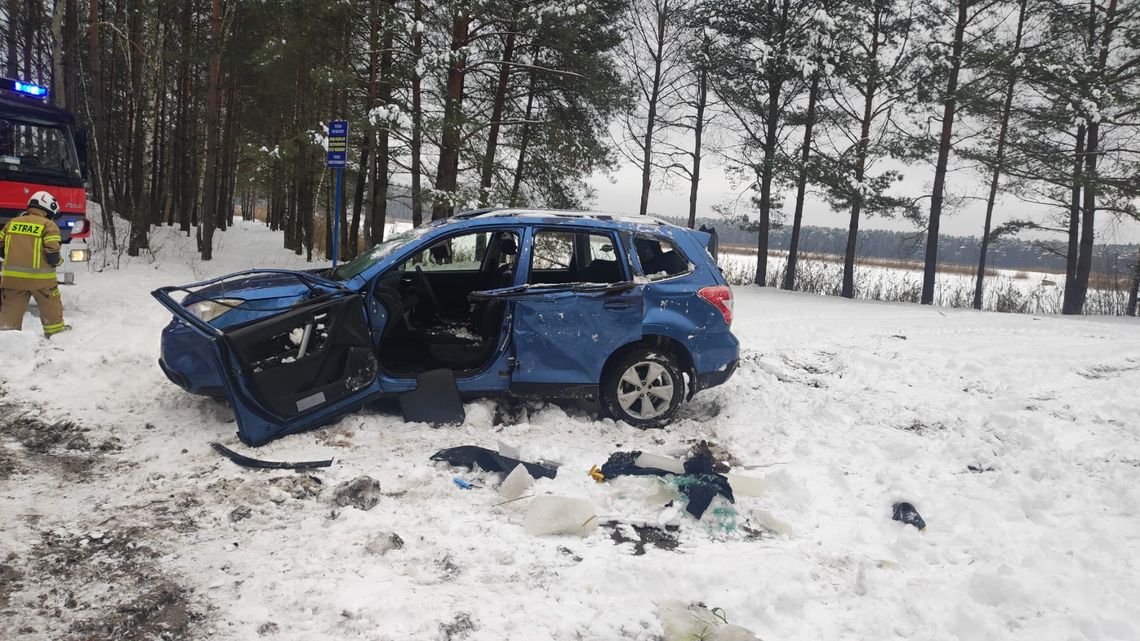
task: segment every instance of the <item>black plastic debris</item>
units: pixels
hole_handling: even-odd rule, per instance
[[[518,465],[523,465],[529,474],[535,478],[555,478],[557,471],[557,467],[546,463],[531,463],[504,456],[490,449],[469,445],[443,449],[430,456],[431,460],[442,461],[454,466],[462,466],[472,470],[476,464],[484,471],[509,473]]]
[[[237,464],[246,467],[258,469],[281,469],[302,470],[328,467],[332,465],[334,459],[311,461],[289,462],[265,461],[251,458],[238,453],[217,442],[210,442],[211,447],[220,454]]]
[[[921,531],[925,529],[926,525],[924,520],[913,505],[908,502],[900,502],[893,505],[893,514],[892,519],[906,524],[912,525]]]
[[[685,474],[678,476],[677,488],[689,498],[686,510],[697,519],[701,518],[714,497],[719,493],[732,503],[736,502],[730,485],[726,477],[714,471],[715,463],[707,454],[699,453],[684,461]],[[599,470],[606,480],[625,475],[642,475],[665,476],[674,473],[660,468],[640,467],[634,463],[642,452],[615,452]]]

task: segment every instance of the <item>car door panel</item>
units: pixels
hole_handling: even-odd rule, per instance
[[[363,295],[349,290],[335,290],[312,298],[274,315],[231,327],[219,328],[196,317],[169,296],[170,291],[182,288],[165,288],[154,292],[154,297],[208,342],[219,371],[225,394],[234,410],[240,439],[251,446],[260,445],[276,437],[318,426],[379,396],[378,364]]]
[[[516,365],[512,375],[512,384],[557,383],[598,385],[605,360],[619,347],[640,339],[642,335],[642,286],[634,285],[617,291],[576,291],[572,289],[549,293],[518,297],[513,300],[513,334]]]

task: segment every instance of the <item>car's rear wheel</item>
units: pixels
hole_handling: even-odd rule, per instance
[[[602,406],[611,417],[642,429],[661,427],[671,421],[679,410],[684,398],[685,384],[681,370],[672,356],[657,349],[636,347],[620,355],[612,362],[603,375],[600,394]]]

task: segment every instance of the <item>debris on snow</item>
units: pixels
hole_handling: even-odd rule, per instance
[[[372,536],[365,544],[365,550],[369,553],[374,555],[381,556],[394,549],[402,549],[404,546],[404,541],[399,535],[394,532],[381,532]]]
[[[355,479],[339,484],[335,489],[333,495],[333,502],[340,507],[350,506],[367,512],[378,504],[381,494],[381,488],[378,481],[368,476],[361,476]]]
[[[506,477],[499,486],[499,492],[504,499],[511,501],[522,497],[525,493],[534,483],[534,479],[524,467],[520,465],[514,468]]]
[[[586,536],[598,527],[598,520],[593,506],[589,501],[579,498],[552,496],[537,496],[529,504],[524,523],[525,531],[532,536],[551,535],[567,535]]]
[[[908,502],[897,502],[892,507],[893,512],[892,519],[906,524],[912,525],[921,531],[925,529],[926,525],[924,520],[913,505]]]
[[[435,461],[442,461],[454,466],[466,467],[473,470],[476,465],[482,470],[492,472],[511,472],[517,466],[522,465],[534,478],[555,478],[557,473],[557,466],[543,462],[531,463],[522,461],[502,455],[489,449],[475,446],[459,446],[438,451],[429,458]]]
[[[240,466],[258,469],[282,469],[301,470],[328,467],[332,465],[333,459],[308,461],[292,462],[265,461],[244,456],[217,442],[210,442],[211,447],[219,453]]]
[[[729,624],[723,610],[719,608],[710,609],[701,604],[685,604],[680,601],[670,600],[659,604],[657,610],[663,629],[663,641],[691,641],[695,640],[708,641],[761,641],[758,637],[747,629],[737,625]]]

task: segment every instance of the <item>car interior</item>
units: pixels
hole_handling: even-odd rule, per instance
[[[469,293],[515,286],[521,236],[518,229],[469,232],[444,239],[388,270],[377,279],[372,294],[390,312],[380,339],[380,364],[390,374],[410,376],[433,369],[449,368],[459,375],[481,369],[493,358],[502,339],[506,302],[497,300],[469,300]],[[552,285],[572,283],[614,283],[628,279],[615,251],[616,239],[610,233],[555,230],[540,230],[535,233],[528,285]]]
[[[372,294],[389,312],[381,338],[380,360],[383,368],[394,374],[410,375],[445,367],[460,372],[479,369],[489,361],[498,346],[506,305],[501,301],[470,301],[467,296],[472,292],[503,288],[514,284],[519,246],[519,234],[513,230],[496,230],[462,234],[445,239],[388,270],[377,279]]]

